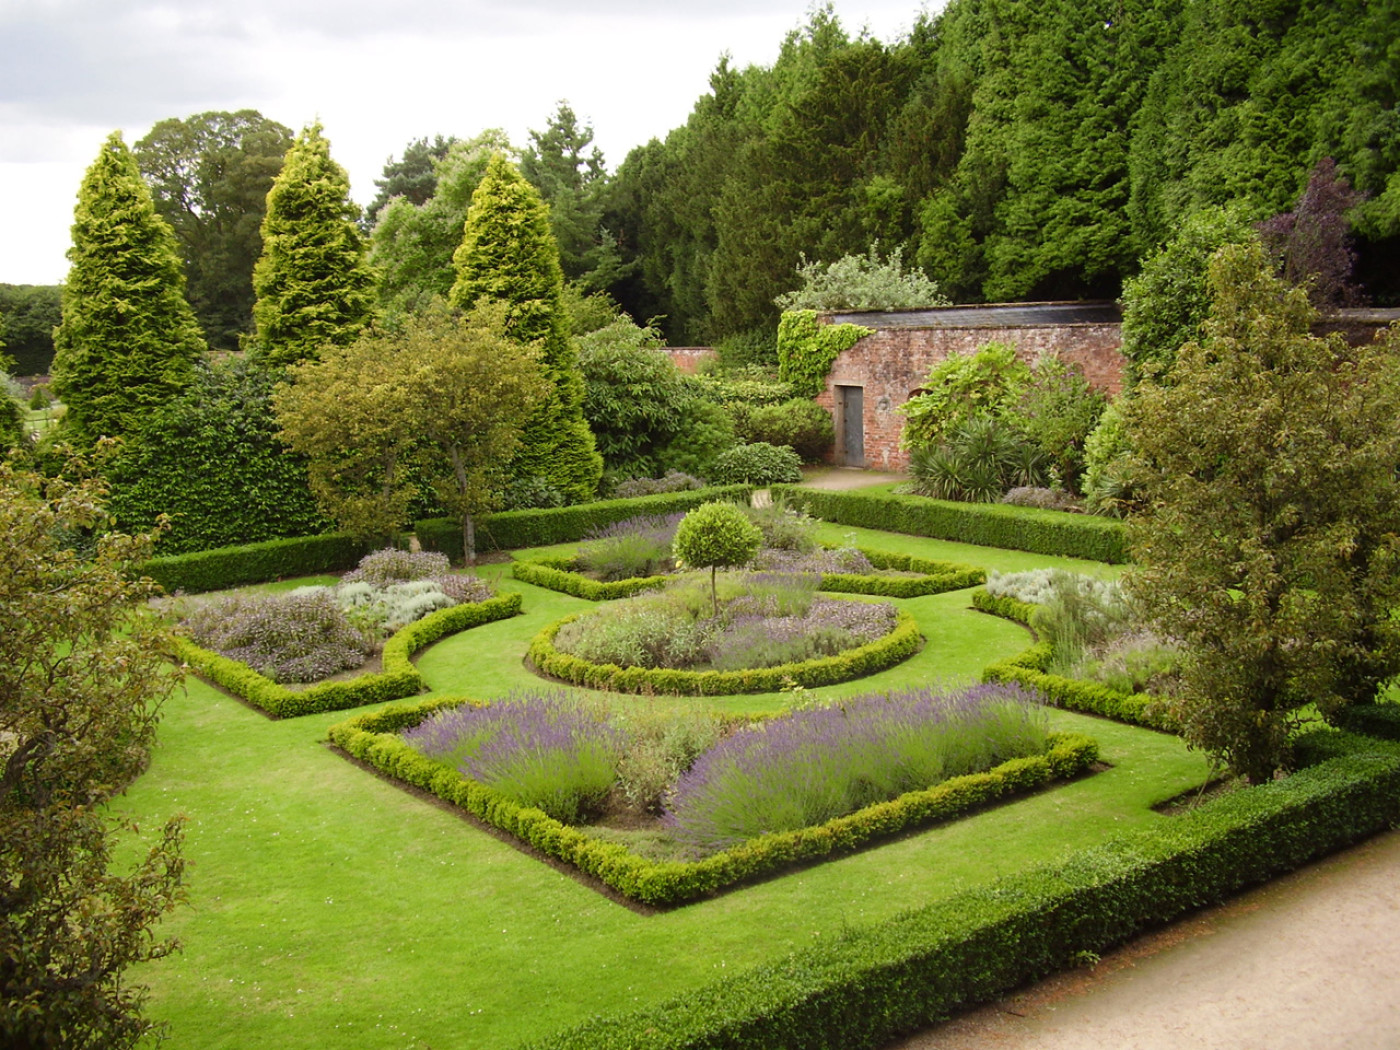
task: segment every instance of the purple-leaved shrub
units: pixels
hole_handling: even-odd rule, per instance
[[[710,855],[761,835],[813,826],[909,791],[927,788],[951,777],[987,769],[1009,759],[1039,753],[1046,748],[1048,729],[1043,709],[1035,695],[1015,685],[996,683],[945,691],[926,689],[866,695],[826,706],[806,708],[728,735],[698,759],[679,780],[669,800],[666,823],[694,857]]]

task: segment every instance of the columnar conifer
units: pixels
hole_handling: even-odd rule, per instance
[[[190,381],[194,361],[206,348],[193,312],[184,297],[184,278],[174,233],[156,212],[149,190],[119,132],[111,134],[80,186],[68,256],[71,266],[62,298],[62,319],[55,333],[54,388],[68,408],[65,423],[70,441],[89,446],[102,436],[126,436],[138,433],[147,415],[179,392]]]
[[[516,341],[540,347],[543,370],[552,387],[525,427],[522,444],[512,461],[512,475],[519,480],[540,479],[574,502],[593,497],[603,464],[583,414],[584,384],[563,303],[563,278],[547,208],[537,192],[503,156],[494,155],[475,194],[465,222],[463,241],[453,257],[457,275],[450,301],[465,310],[482,301],[500,301],[507,306],[507,334]]]
[[[282,170],[269,193],[267,211],[262,225],[263,253],[254,270],[255,307],[254,312],[259,354],[265,365],[276,368],[318,358],[321,346],[345,346],[354,340],[373,317],[373,278],[365,260],[365,246],[355,223],[359,208],[350,199],[347,173],[332,159],[319,122],[304,129],[288,151]]]

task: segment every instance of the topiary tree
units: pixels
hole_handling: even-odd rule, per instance
[[[1350,348],[1341,337],[1320,338],[1309,333],[1316,314],[1303,291],[1279,280],[1263,247],[1256,243],[1226,247],[1210,261],[1213,308],[1201,343],[1188,343],[1177,357],[1170,385],[1143,384],[1125,409],[1125,423],[1140,467],[1133,477],[1146,494],[1146,509],[1128,522],[1134,563],[1131,586],[1156,629],[1183,647],[1182,687],[1172,706],[1187,740],[1257,783],[1288,765],[1288,739],[1303,706],[1314,704],[1331,718],[1352,704],[1371,702],[1400,669],[1400,489],[1395,472],[1400,459],[1400,365],[1394,333],[1386,342]]]
[[[689,512],[678,525],[673,541],[673,552],[680,562],[691,568],[711,567],[712,602],[715,616],[719,614],[716,573],[719,567],[733,567],[747,564],[759,550],[763,536],[761,530],[752,523],[740,507],[732,503],[712,502],[702,505]]]
[[[788,446],[775,446],[765,442],[755,442],[736,446],[719,453],[709,474],[709,480],[716,484],[747,484],[761,486],[783,483],[796,483],[802,480],[800,456]]]
[[[66,438],[78,446],[92,446],[101,436],[124,437],[137,434],[148,415],[183,389],[191,379],[194,362],[206,349],[193,313],[184,296],[184,278],[174,235],[156,211],[148,189],[119,133],[114,132],[107,140],[80,185],[68,257],[71,265],[63,291],[61,320],[55,332],[53,387],[68,408],[63,423]]]
[[[287,152],[283,167],[268,194],[262,229],[263,250],[253,273],[257,360],[272,370],[319,358],[323,347],[349,345],[372,320],[374,309],[373,276],[365,261],[366,250],[357,226],[358,208],[349,197],[349,179],[343,168],[333,161],[319,122],[304,129]]]
[[[525,427],[522,444],[510,463],[516,479],[540,479],[576,502],[593,498],[604,466],[583,413],[584,385],[576,349],[569,336],[569,319],[563,304],[563,277],[546,207],[537,192],[500,153],[493,156],[473,197],[464,227],[462,242],[453,257],[457,277],[449,296],[451,304],[467,311],[484,299],[506,304],[506,334],[519,343],[537,346],[550,390]]]

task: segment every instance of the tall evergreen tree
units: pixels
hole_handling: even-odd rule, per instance
[[[114,132],[107,140],[81,183],[68,256],[71,266],[62,297],[62,318],[55,333],[54,388],[68,408],[63,422],[68,438],[83,447],[103,436],[124,437],[138,433],[149,414],[177,394],[191,380],[194,361],[206,350],[195,317],[184,295],[184,279],[174,234],[156,211],[151,195],[120,133]]]
[[[602,461],[583,414],[584,384],[563,303],[563,276],[549,223],[548,210],[535,188],[499,153],[491,159],[467,214],[462,243],[453,257],[457,275],[450,297],[452,304],[467,310],[483,301],[502,301],[507,307],[506,332],[515,341],[540,347],[543,371],[551,389],[527,423],[520,448],[512,460],[512,474],[519,482],[539,479],[573,502],[592,499],[602,472]]]
[[[303,130],[289,150],[281,172],[268,195],[267,212],[262,225],[263,253],[253,272],[257,298],[254,308],[259,359],[268,367],[279,368],[318,357],[322,345],[348,346],[374,317],[373,277],[365,259],[366,250],[357,226],[358,208],[349,197],[349,180],[345,171],[332,158],[319,121]]]

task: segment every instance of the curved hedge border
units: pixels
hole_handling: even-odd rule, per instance
[[[821,574],[820,590],[837,593],[852,593],[894,598],[909,598],[972,587],[985,582],[985,571],[976,567],[862,548],[858,548],[877,569],[919,572],[918,577],[885,577],[855,574]],[[514,562],[512,569],[514,578],[556,591],[593,601],[612,600],[663,587],[676,575],[658,575],[606,582],[592,580],[573,569],[577,559],[566,557],[542,557]]]
[[[1171,733],[1179,732],[1180,724],[1164,710],[1161,699],[1144,693],[1125,693],[1100,684],[1046,673],[1053,652],[1048,642],[1039,642],[1016,656],[989,664],[982,672],[982,681],[1014,681],[1036,690],[1056,706],[1069,710],[1099,715],[1122,722]],[[1012,598],[992,596],[984,587],[971,592],[974,608],[1028,625],[1035,606]]]
[[[952,502],[907,495],[817,490],[798,486],[776,485],[772,487],[773,498],[829,522],[1006,549],[1116,563],[1127,561],[1123,522],[1114,519],[1007,505]]]
[[[345,752],[387,774],[461,807],[486,823],[511,834],[543,853],[573,866],[630,899],[658,907],[679,904],[798,864],[852,851],[911,828],[963,815],[975,807],[1035,790],[1086,771],[1098,757],[1097,742],[1079,734],[1052,734],[1046,754],[1009,761],[987,772],[954,778],[928,789],[912,792],[813,828],[766,835],[719,854],[695,862],[656,862],[634,855],[621,844],[599,841],[534,809],[523,807],[447,766],[421,755],[395,734],[442,708],[465,702],[436,700],[362,715],[330,727],[328,737]]]
[[[1070,967],[1086,952],[1102,952],[1133,936],[1365,838],[1400,822],[1400,756],[1358,740],[1352,752],[1275,782],[1232,793],[1184,816],[1163,820],[1155,827],[1071,854],[1058,863],[1034,868],[803,949],[632,1013],[597,1019],[519,1050],[628,1050],[643,1046],[657,1050],[794,1050],[816,1046],[872,1048],[1053,971]]]
[[[581,540],[591,531],[637,516],[660,515],[689,510],[706,502],[727,501],[748,504],[754,491],[752,485],[727,485],[623,499],[605,500],[558,508],[510,511],[482,516],[477,525],[478,552],[544,546]],[[455,562],[464,557],[461,524],[452,518],[423,519],[415,523],[415,532],[423,549],[444,552]]]
[[[274,580],[352,569],[370,548],[345,534],[336,533],[306,537],[278,539],[151,559],[136,566],[136,571],[155,580],[168,592],[197,593]]]
[[[467,603],[439,610],[399,630],[385,642],[382,653],[383,671],[344,681],[319,683],[302,690],[292,690],[271,680],[245,664],[200,647],[188,639],[177,637],[174,641],[175,654],[200,674],[279,719],[344,709],[410,696],[422,690],[425,682],[411,660],[412,654],[449,634],[519,614],[522,595],[513,592],[475,603]]]
[[[633,667],[593,663],[557,650],[552,643],[560,628],[584,614],[574,614],[546,626],[532,641],[526,656],[539,672],[577,686],[632,694],[704,696],[775,692],[792,683],[811,688],[848,681],[887,669],[915,654],[924,642],[914,616],[898,609],[896,627],[884,637],[836,655],[759,669],[728,671],[709,670],[699,671]]]

